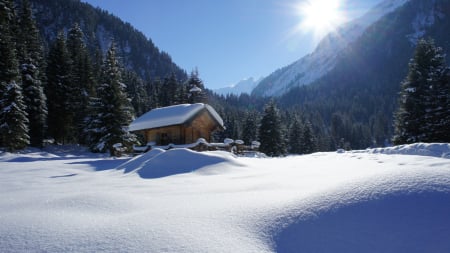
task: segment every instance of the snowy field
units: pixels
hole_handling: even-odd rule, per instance
[[[224,152],[197,153],[182,149],[168,151],[154,150],[139,157],[115,159],[89,153],[73,147],[54,148],[43,151],[30,149],[20,154],[0,153],[0,252],[406,252],[450,252],[450,144],[415,144],[407,146],[348,152],[335,152],[280,158],[238,158]]]

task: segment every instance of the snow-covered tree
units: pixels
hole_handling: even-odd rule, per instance
[[[296,116],[293,121],[289,130],[289,136],[288,140],[289,148],[289,152],[293,154],[308,154],[312,153],[317,150],[317,143],[312,126],[309,120],[305,119],[300,119]]]
[[[112,43],[108,51],[103,65],[102,74],[102,79],[97,91],[97,94],[99,99],[98,130],[99,138],[94,146],[99,152],[109,151],[111,155],[115,154],[114,144],[121,143],[126,146],[136,141],[135,135],[129,133],[127,128],[133,117],[133,110],[126,92],[126,85],[122,82],[121,69],[116,53],[115,45]]]
[[[27,0],[22,1],[22,7],[20,12],[19,21],[20,29],[17,38],[18,55],[20,68],[22,79],[22,86],[24,101],[29,121],[29,128],[30,142],[31,146],[42,147],[45,136],[47,119],[47,103],[42,83],[43,75],[42,71],[43,65],[43,51],[42,44],[36,24],[32,16],[32,12],[30,4]]]
[[[83,131],[84,141],[90,147],[92,151],[99,151],[102,150],[98,147],[100,139],[104,133],[104,131],[101,119],[101,113],[103,104],[100,98],[96,97],[90,97],[88,105],[87,112],[86,116],[84,120],[84,127]]]
[[[129,71],[124,71],[123,76],[124,81],[127,85],[127,92],[130,96],[132,105],[135,112],[138,117],[148,111],[149,97],[145,88],[144,81],[136,73]]]
[[[402,83],[399,102],[399,107],[395,117],[395,129],[394,144],[400,144],[418,142],[430,142],[449,141],[448,136],[448,130],[450,127],[448,114],[450,106],[448,102],[449,90],[448,68],[445,62],[445,56],[440,47],[436,47],[433,40],[427,40],[421,39],[418,43],[415,53],[409,64],[409,71],[407,76]]]
[[[196,69],[191,72],[191,73],[187,81],[187,89],[189,93],[189,97],[188,102],[191,103],[207,103],[207,96],[205,92],[205,88],[202,80],[199,78],[199,74],[197,69]]]
[[[165,78],[160,89],[159,90],[159,105],[164,107],[169,106],[176,104],[177,104],[180,99],[180,95],[178,92],[178,88],[179,84],[174,73],[171,74],[171,75]]]
[[[79,25],[76,23],[68,30],[67,39],[67,49],[70,60],[70,84],[72,92],[69,98],[70,100],[69,107],[75,112],[73,120],[76,128],[76,138],[79,142],[83,143],[84,119],[88,110],[89,97],[94,96],[94,82],[92,62],[88,51],[84,41],[84,35]]]
[[[11,29],[15,20],[13,5],[13,0],[0,0],[0,82],[4,82],[5,87],[12,80],[17,80],[18,76],[18,65],[16,52],[15,45],[13,37],[13,33]]]
[[[10,151],[16,151],[25,148],[30,142],[30,138],[28,134],[28,121],[27,114],[25,110],[25,106],[23,101],[22,90],[18,84],[13,79],[9,83],[3,82],[1,84],[1,90],[2,94],[0,102],[0,131],[3,145]]]
[[[298,118],[299,117],[295,117],[291,126],[290,125],[289,134],[289,153],[294,154],[302,154],[303,152],[302,148],[303,142],[303,126]]]
[[[261,122],[259,131],[260,151],[270,156],[281,156],[286,154],[286,148],[284,138],[284,129],[281,120],[280,114],[278,109],[274,101],[272,99],[266,106],[264,110],[264,114]]]
[[[427,102],[426,116],[427,124],[425,127],[424,131],[428,130],[427,135],[427,142],[450,142],[450,69],[445,66],[445,59],[443,59],[443,55],[441,52],[442,64],[436,71],[430,81],[432,83],[429,88],[430,98]]]
[[[158,78],[152,81],[147,81],[146,86],[146,92],[148,95],[148,103],[146,109],[146,111],[150,109],[157,108],[161,106],[161,102],[162,84],[161,80]]]
[[[243,124],[242,135],[242,140],[248,145],[250,145],[252,141],[256,141],[258,136],[258,116],[256,112],[250,111],[252,112],[247,113],[247,115]]]
[[[16,46],[14,42],[12,29],[15,18],[13,7],[13,1],[5,0],[0,0],[0,144],[11,151],[25,148],[29,144],[28,127],[28,121],[19,80],[20,80],[16,50]]]
[[[73,99],[69,98],[73,95],[70,79],[70,61],[63,32],[59,32],[55,42],[50,49],[47,62],[47,78],[46,95],[49,102],[48,105],[48,129],[49,135],[53,137],[58,143],[75,142],[75,128],[73,120],[74,116],[74,112],[70,103]]]
[[[309,122],[311,121],[306,121],[303,126],[303,131],[301,148],[301,152],[304,154],[309,154],[314,152],[315,150],[316,152],[316,138],[315,138],[312,126],[313,125]]]

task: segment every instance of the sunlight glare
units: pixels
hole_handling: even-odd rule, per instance
[[[312,32],[314,36],[320,37],[333,30],[339,25],[345,21],[345,16],[340,9],[341,5],[341,0],[306,0],[299,4],[298,8],[298,12],[302,19],[299,25],[298,29],[304,32]]]

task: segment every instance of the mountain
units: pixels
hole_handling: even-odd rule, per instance
[[[252,90],[257,86],[262,79],[263,78],[260,78],[256,80],[252,77],[246,79],[244,79],[235,84],[228,87],[221,88],[213,90],[216,94],[222,95],[226,95],[230,94],[239,95],[243,93],[251,94]]]
[[[337,137],[347,139],[354,135],[355,131],[369,132],[373,142],[379,145],[383,145],[384,140],[389,140],[392,135],[392,121],[393,113],[396,109],[400,84],[407,74],[409,61],[413,55],[418,37],[433,38],[436,45],[442,47],[446,54],[450,55],[450,0],[410,0],[392,12],[385,15],[368,27],[359,37],[336,56],[334,67],[321,77],[317,79],[309,85],[293,88],[278,99],[285,108],[305,108],[318,114],[327,126],[330,132],[342,132]],[[358,126],[355,130],[354,126]]]
[[[116,44],[123,63],[128,69],[132,70],[145,79],[164,78],[175,72],[178,79],[182,80],[187,79],[186,72],[174,63],[168,53],[159,50],[150,39],[145,37],[143,33],[137,30],[129,24],[103,10],[94,7],[89,4],[80,2],[79,0],[30,0],[35,18],[47,48],[55,39],[58,31],[67,31],[74,23],[78,23],[83,31],[87,45],[94,56],[98,49],[105,53],[113,39]],[[15,0],[19,4],[20,0]]]
[[[316,80],[322,77],[333,69],[336,65],[339,54],[348,46],[360,37],[369,26],[387,14],[392,12],[404,4],[409,0],[387,0],[377,5],[363,16],[342,26],[335,31],[329,34],[319,43],[314,52],[305,56],[299,60],[291,64],[276,71],[261,81],[258,86],[254,89],[253,94],[260,96],[279,96],[287,92],[294,87],[310,84]]]

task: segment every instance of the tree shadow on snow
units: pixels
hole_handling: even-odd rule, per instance
[[[71,162],[67,164],[75,164],[73,165],[80,164],[87,165],[96,171],[102,171],[115,169],[120,165],[129,160],[127,159],[103,159],[99,160],[92,160],[76,162]]]
[[[72,177],[78,175],[75,173],[71,174],[68,174],[64,175],[54,176],[48,177],[51,178],[61,178]]]
[[[69,160],[67,159],[73,160],[82,159],[86,159],[86,157],[18,157],[7,160],[7,162],[13,163],[17,163],[36,162],[53,161],[64,160]]]

